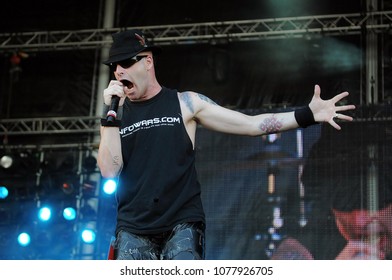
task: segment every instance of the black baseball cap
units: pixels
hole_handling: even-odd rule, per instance
[[[102,63],[108,65],[112,63],[121,61],[135,56],[141,52],[146,51],[152,51],[154,55],[161,53],[161,48],[157,46],[152,45],[147,39],[144,35],[142,31],[138,29],[132,29],[128,30],[122,31],[112,34],[113,42],[109,52],[109,58]]]

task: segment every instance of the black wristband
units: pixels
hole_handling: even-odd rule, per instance
[[[101,117],[103,118],[107,118],[110,106],[105,104],[104,103]],[[115,118],[118,120],[121,120],[122,119],[123,111],[123,106],[119,106],[117,110]]]
[[[305,128],[311,125],[317,124],[317,123],[314,118],[313,114],[309,106],[307,106],[295,110],[294,113],[295,118],[297,122],[300,127]]]
[[[101,126],[108,127],[120,127],[121,125],[121,121],[119,120],[115,120],[111,122],[107,121],[107,119],[105,118],[101,118]]]

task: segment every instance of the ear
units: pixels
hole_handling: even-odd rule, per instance
[[[154,59],[152,54],[150,55],[149,55],[145,58],[145,62],[146,64],[147,70],[151,70],[149,69],[153,68],[154,64]]]

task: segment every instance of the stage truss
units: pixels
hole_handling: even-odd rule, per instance
[[[278,18],[213,22],[185,24],[131,27],[141,29],[148,37],[155,38],[154,43],[158,45],[168,45],[214,43],[218,40],[239,41],[244,41],[268,39],[277,39],[298,38],[311,35],[333,36],[346,35],[358,35],[365,31],[382,32],[389,30],[392,25],[392,11],[378,11],[378,12],[343,14],[322,15],[295,17]],[[56,50],[67,50],[100,48],[111,43],[111,34],[128,28],[112,28],[108,29],[96,29],[57,31],[25,32],[17,33],[6,33],[0,34],[0,52],[11,52],[17,50],[22,50],[32,52]]]

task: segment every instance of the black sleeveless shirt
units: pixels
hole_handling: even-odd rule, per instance
[[[120,131],[123,160],[124,164],[120,176],[116,196],[118,203],[117,223],[116,232],[123,230],[138,234],[157,234],[171,229],[181,222],[205,222],[205,216],[200,195],[201,189],[197,177],[195,165],[195,152],[190,138],[183,122],[177,91],[164,88],[151,99],[141,102],[132,102],[128,100],[124,103],[124,109]]]

